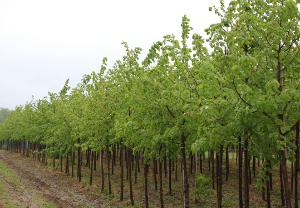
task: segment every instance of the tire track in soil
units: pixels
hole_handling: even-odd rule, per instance
[[[0,176],[0,180],[1,180],[5,183],[9,193],[10,197],[14,199],[15,201],[17,198],[17,202],[20,204],[26,204],[26,207],[37,208],[38,208],[38,206],[32,199],[32,195],[28,192],[27,192],[25,187],[22,184],[21,190],[17,190],[15,186],[7,180],[1,174]],[[1,204],[0,206],[1,208]]]
[[[41,193],[45,197],[56,204],[59,208],[75,208],[80,206],[84,204],[90,207],[102,207],[102,203],[97,199],[91,199],[83,194],[75,190],[66,189],[69,185],[64,183],[65,187],[61,187],[59,183],[61,179],[54,176],[52,179],[52,176],[45,175],[45,173],[42,173],[44,177],[41,179],[38,174],[34,174],[41,170],[37,170],[31,167],[32,172],[25,169],[29,167],[27,166],[22,167],[17,164],[5,155],[4,151],[0,151],[0,159],[7,164],[9,168],[13,169],[20,177],[25,179]],[[18,157],[15,162],[18,162]],[[22,160],[22,165],[24,165],[23,162]],[[11,154],[10,152],[6,154]],[[49,180],[46,178],[49,177]],[[69,187],[72,188],[74,187]],[[1,208],[1,203],[0,207]]]

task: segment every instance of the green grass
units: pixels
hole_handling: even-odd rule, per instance
[[[24,204],[17,199],[12,196],[10,196],[9,192],[10,190],[9,185],[13,187],[17,192],[21,193],[25,190],[22,186],[22,179],[11,169],[4,163],[0,161],[0,196],[1,206],[2,204],[4,208],[9,208],[24,207]],[[48,201],[43,195],[39,193],[31,186],[27,184],[26,185],[26,191],[28,191],[32,196],[33,201],[40,207],[47,208],[56,208],[56,205],[53,203]]]

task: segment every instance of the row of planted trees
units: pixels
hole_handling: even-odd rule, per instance
[[[299,11],[294,0],[232,0],[227,8],[222,0],[220,6],[211,8],[220,18],[220,22],[212,25],[206,30],[211,52],[204,46],[205,40],[198,34],[191,35],[189,20],[185,15],[182,19],[182,37],[178,39],[173,35],[167,35],[160,41],[154,42],[145,59],[140,60],[141,48],[130,49],[124,42],[125,56],[111,67],[106,66],[108,60],[104,59],[100,70],[84,76],[81,83],[71,89],[67,80],[60,93],[49,93],[48,97],[16,108],[0,127],[0,136],[2,148],[17,150],[28,156],[33,155],[46,164],[51,157],[54,163],[59,158],[61,168],[64,159],[67,174],[76,175],[81,182],[83,163],[90,168],[90,184],[93,179],[93,172],[100,160],[101,189],[103,192],[107,180],[108,193],[112,194],[111,175],[117,167],[120,173],[120,200],[124,199],[124,179],[129,181],[129,194],[131,205],[135,203],[132,184],[142,168],[144,183],[144,206],[149,208],[148,191],[148,172],[152,169],[155,188],[160,193],[159,204],[164,208],[163,174],[168,175],[168,192],[172,194],[172,173],[176,179],[181,175],[182,181],[183,207],[190,207],[190,190],[197,188],[197,183],[192,182],[190,173],[198,175],[203,172],[203,163],[207,158],[212,185],[217,191],[217,207],[222,207],[223,184],[230,178],[230,154],[236,154],[239,180],[239,208],[249,208],[249,185],[253,177],[257,177],[257,182],[268,207],[271,207],[272,176],[275,169],[280,177],[281,204],[289,208],[298,206],[299,137],[300,95]]]

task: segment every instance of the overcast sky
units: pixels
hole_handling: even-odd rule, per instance
[[[127,41],[130,47],[140,47],[147,51],[153,42],[161,39],[163,35],[172,33],[179,36],[180,32],[181,17],[185,14],[191,19],[191,24],[195,32],[202,33],[212,23],[217,22],[217,17],[207,9],[218,1],[216,0],[84,0],[0,0],[0,107],[14,108],[31,100],[32,96],[36,98],[42,98],[47,95],[49,91],[59,91],[66,79],[70,78],[71,83],[74,87],[81,79],[83,75],[99,68],[103,56],[108,57],[110,64],[122,56],[123,52],[121,41]]]

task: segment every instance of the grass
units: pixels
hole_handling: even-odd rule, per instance
[[[25,181],[20,178],[14,171],[7,166],[4,162],[0,161],[0,203],[4,208],[8,208],[25,207],[24,203],[13,194],[12,193],[18,194],[19,193],[23,194],[26,188],[26,192],[30,193],[31,198],[32,196],[32,200],[38,207],[49,208],[55,208],[56,206],[54,203],[50,202],[45,198],[44,198],[42,194],[36,191],[33,187],[28,184],[24,184]]]

